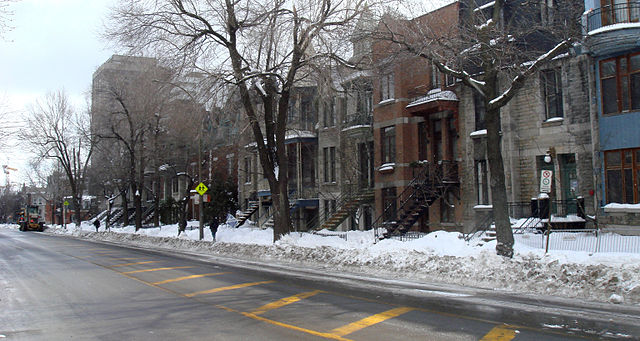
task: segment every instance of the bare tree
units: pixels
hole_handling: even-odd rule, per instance
[[[452,4],[457,9],[454,16],[438,15],[427,15],[411,20],[387,20],[378,34],[393,47],[404,51],[413,56],[418,56],[432,63],[441,72],[459,79],[463,84],[476,90],[482,98],[486,109],[487,148],[491,180],[492,201],[498,240],[496,249],[499,254],[509,257],[513,255],[513,237],[508,214],[504,167],[501,146],[501,132],[500,111],[524,85],[526,80],[535,74],[555,57],[568,51],[580,36],[580,18],[583,2],[570,0],[553,2],[543,1],[514,1],[497,0],[478,7],[474,1],[463,1]]]
[[[11,11],[9,7],[11,3],[17,2],[17,0],[0,0],[0,38],[2,38],[4,34],[12,29],[11,24],[10,26],[11,18],[13,15],[13,11]]]
[[[190,62],[189,66],[217,75],[236,86],[254,135],[262,168],[270,186],[274,208],[274,240],[291,231],[292,226],[289,211],[287,164],[285,142],[290,96],[297,83],[307,76],[311,65],[327,59],[340,60],[337,42],[342,43],[355,20],[364,8],[364,0],[312,1],[305,0],[287,1],[229,1],[166,0],[151,2],[138,0],[122,2],[111,14],[112,21],[106,35],[124,46],[133,46],[140,50],[161,49],[164,55],[178,56],[181,60]],[[252,100],[252,92],[260,98],[259,104]]]
[[[93,150],[94,142],[90,135],[86,134],[88,127],[88,114],[75,112],[69,103],[66,94],[62,91],[46,94],[43,100],[38,100],[31,108],[26,121],[27,129],[20,135],[21,139],[29,145],[40,160],[54,160],[62,170],[67,180],[75,211],[75,222],[77,226],[81,223],[82,192],[84,188],[87,168],[91,154]]]

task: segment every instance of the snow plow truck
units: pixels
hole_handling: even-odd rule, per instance
[[[18,222],[20,227],[20,231],[27,231],[31,230],[40,231],[44,231],[44,223],[39,215],[39,211],[38,206],[32,205],[27,205],[26,207],[20,210]]]

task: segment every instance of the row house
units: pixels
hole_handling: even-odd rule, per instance
[[[425,59],[400,54],[381,42],[373,48],[376,71],[374,97],[374,122],[376,212],[382,227],[427,232],[438,229],[467,232],[486,227],[492,222],[490,175],[487,159],[484,103],[474,90],[441,73]],[[594,172],[590,109],[589,59],[584,55],[565,54],[552,61],[548,67],[529,79],[521,91],[501,110],[502,142],[510,216],[514,218],[532,217],[531,201],[540,195],[541,170],[553,170],[552,189],[552,223],[557,227],[584,227],[588,222],[587,216],[595,213],[597,199]],[[463,15],[464,5],[458,1],[415,19],[427,23],[432,31],[444,30],[444,26],[455,26]],[[492,3],[476,5],[484,9]],[[425,188],[425,173],[430,184]]]
[[[591,58],[591,95],[593,99],[590,106],[591,117],[595,127],[593,140],[596,160],[593,167],[597,174],[597,178],[598,216],[599,222],[606,226],[617,227],[640,226],[640,209],[637,204],[640,203],[640,134],[638,130],[640,126],[640,47],[637,42],[640,35],[640,4],[636,1],[584,0],[585,10],[583,17],[585,51]]]

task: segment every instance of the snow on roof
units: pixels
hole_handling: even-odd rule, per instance
[[[453,91],[437,89],[433,89],[427,93],[427,95],[419,97],[415,99],[410,103],[406,106],[407,108],[427,103],[440,100],[449,101],[458,101],[458,97]]]

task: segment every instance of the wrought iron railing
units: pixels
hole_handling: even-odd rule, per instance
[[[373,122],[373,116],[371,112],[359,112],[355,113],[346,115],[344,121],[344,128],[350,127],[359,126],[371,126]]]
[[[458,170],[458,164],[454,161],[440,160],[436,164],[428,163],[418,163],[414,169],[414,177],[401,193],[396,198],[393,202],[389,202],[384,208],[383,211],[373,223],[374,234],[376,240],[381,239],[384,234],[384,229],[388,231],[398,226],[398,217],[409,210],[414,200],[420,200],[425,197],[430,198],[440,197],[447,191],[451,185],[455,185],[459,183]]]
[[[639,22],[640,18],[640,3],[628,3],[627,2],[613,5],[607,5],[588,11],[586,17],[587,32],[589,32],[599,28],[615,24]]]
[[[342,207],[350,201],[355,199],[360,195],[364,195],[372,190],[372,189],[364,187],[351,185],[352,186],[343,186],[342,190],[339,196],[335,197],[336,204],[335,211],[328,212],[329,214],[320,213],[315,216],[306,226],[311,230],[319,230],[322,225],[334,214],[339,211]]]

